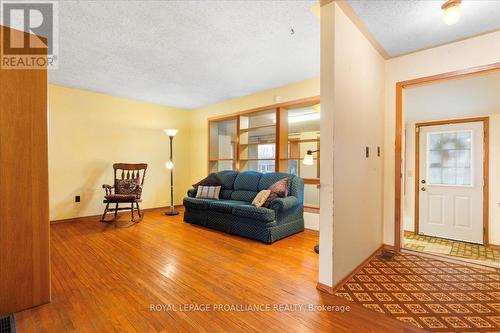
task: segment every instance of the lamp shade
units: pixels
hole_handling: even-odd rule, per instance
[[[178,132],[178,129],[164,129],[164,131],[166,134],[166,135],[170,137],[171,135],[171,137],[175,136]]]
[[[313,155],[312,157],[312,152],[308,151],[306,155],[304,156],[303,163],[305,165],[312,165],[314,164]]]

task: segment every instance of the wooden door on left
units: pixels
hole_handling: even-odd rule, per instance
[[[12,313],[45,303],[50,302],[49,227],[48,180],[47,99],[47,69],[4,69],[0,68],[0,315]],[[11,33],[12,29],[0,26],[4,34]],[[13,35],[26,33],[14,31]]]

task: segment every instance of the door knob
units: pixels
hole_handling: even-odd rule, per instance
[[[421,180],[422,185],[423,184],[426,184],[426,181],[425,180]]]
[[[421,188],[422,191],[426,191],[426,188],[424,187]]]

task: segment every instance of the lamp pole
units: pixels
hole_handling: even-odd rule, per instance
[[[173,177],[174,179],[173,170],[173,140],[174,136],[177,131],[175,130],[166,130],[168,137],[169,135],[170,147],[170,158],[168,162],[167,163],[167,168],[170,169],[170,210],[165,213],[165,215],[177,215],[180,213],[179,212],[175,210],[174,201],[174,192]],[[172,131],[176,131],[173,134]]]

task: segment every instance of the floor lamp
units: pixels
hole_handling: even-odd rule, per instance
[[[308,165],[309,166],[314,164],[313,153],[316,153],[320,150],[308,150],[305,156],[304,155],[303,163],[304,165]],[[314,251],[317,253],[319,253],[319,244],[318,244],[314,246]]]
[[[178,130],[176,129],[165,129],[164,131],[169,138],[170,142],[170,157],[168,161],[167,161],[165,165],[168,170],[170,170],[170,207],[169,211],[165,212],[165,215],[177,215],[180,213],[179,212],[175,210],[174,201],[174,195],[173,174],[173,170],[174,166],[173,159],[173,139],[176,134],[177,134]]]

